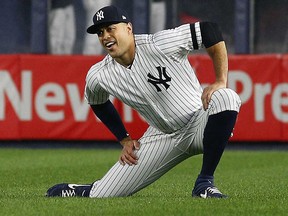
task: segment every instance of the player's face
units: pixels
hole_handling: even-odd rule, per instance
[[[133,47],[135,47],[134,42],[134,37],[132,31],[132,25],[129,23],[120,23],[116,24],[112,24],[108,26],[101,28],[97,34],[100,42],[104,48],[111,56],[112,57],[116,59],[119,58],[124,58],[130,55],[134,55],[134,51]]]

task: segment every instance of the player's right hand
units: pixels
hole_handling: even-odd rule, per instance
[[[210,85],[205,88],[204,88],[201,98],[204,110],[207,110],[211,99],[212,94],[216,91],[222,88],[225,88],[226,86],[226,82],[215,81],[214,83]]]
[[[134,150],[138,150],[140,147],[140,143],[136,140],[132,140],[130,136],[129,136],[120,141],[120,142],[123,147],[123,148],[120,155],[119,160],[120,164],[124,165],[127,164],[131,166],[131,165],[135,165],[138,163],[138,159],[137,155],[136,155]]]

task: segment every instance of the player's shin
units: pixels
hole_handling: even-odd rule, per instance
[[[224,111],[219,113],[209,116],[207,124],[204,131],[203,146],[203,162],[201,171],[199,175],[209,176],[213,176],[217,166],[220,160],[226,146],[233,130],[236,120],[238,113],[235,111]]]
[[[238,113],[235,111],[225,111],[209,116],[208,121],[204,130],[203,145],[203,162],[201,171],[195,183],[194,188],[192,191],[192,197],[211,198],[226,198],[227,196],[223,194],[215,187],[214,182],[214,173],[217,167],[227,143],[230,137],[234,127]]]

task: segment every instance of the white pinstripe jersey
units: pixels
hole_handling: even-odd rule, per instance
[[[88,72],[86,79],[85,97],[89,104],[100,104],[106,102],[111,94],[136,110],[140,113],[150,125],[166,133],[170,133],[181,128],[188,123],[195,111],[202,108],[202,104],[201,99],[202,89],[196,76],[187,58],[189,52],[193,50],[193,43],[191,35],[190,24],[186,24],[173,29],[166,30],[153,34],[135,35],[136,49],[135,59],[130,70],[117,63],[109,54],[100,62],[92,66]],[[199,23],[195,23],[195,29],[197,41],[193,41],[200,47],[202,47],[202,43]]]

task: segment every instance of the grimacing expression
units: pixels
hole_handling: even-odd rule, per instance
[[[118,24],[113,24],[100,28],[97,34],[100,42],[106,51],[114,58],[121,58],[128,50],[131,45],[131,38],[133,38],[132,27],[133,26],[129,23],[116,23]]]

